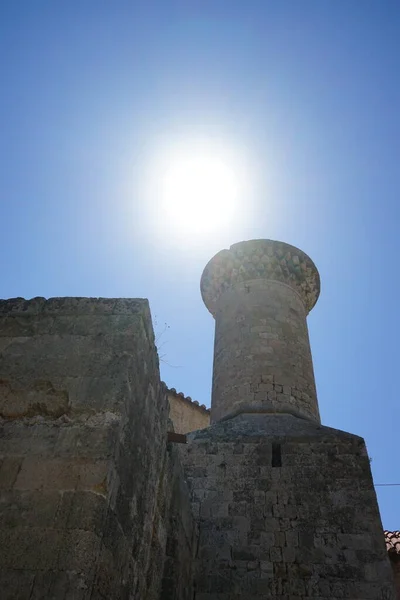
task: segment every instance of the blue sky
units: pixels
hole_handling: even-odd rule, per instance
[[[376,483],[400,483],[399,454],[399,286],[400,89],[399,68],[400,46],[400,4],[393,0],[340,0],[154,1],[2,0],[0,7],[1,92],[0,97],[0,207],[1,297],[70,295],[148,297],[163,346],[162,376],[167,384],[208,405],[210,396],[214,323],[199,297],[199,281],[204,264],[219,250],[243,239],[265,237],[286,241],[308,252],[321,273],[322,294],[308,320],[323,423],[362,435],[366,439]],[[211,235],[194,235],[184,227],[164,221],[155,199],[149,200],[143,192],[143,172],[157,180],[157,169],[151,170],[151,158],[158,146],[177,138],[189,141],[199,136],[236,148],[252,168],[240,201],[242,216],[234,226],[222,227]],[[379,487],[377,491],[385,528],[400,528],[400,487]]]

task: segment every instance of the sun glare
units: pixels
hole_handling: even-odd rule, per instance
[[[183,229],[193,234],[205,234],[230,225],[237,217],[239,196],[241,190],[239,169],[230,158],[228,152],[224,156],[223,151],[210,148],[195,149],[188,147],[183,150],[168,152],[168,159],[164,163],[159,181],[159,197],[164,218],[174,223],[177,228]]]

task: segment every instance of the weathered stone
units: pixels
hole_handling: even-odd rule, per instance
[[[18,526],[25,527],[45,527],[50,528],[54,527],[56,517],[62,497],[59,492],[27,491],[5,490],[1,492],[0,513],[0,529],[14,528]]]
[[[319,274],[312,261],[302,252],[286,244],[269,240],[253,240],[233,245],[230,249],[221,251],[206,265],[201,282],[201,291],[205,303],[216,319],[211,423],[243,412],[288,413],[319,421],[319,415],[311,354],[306,323],[306,315],[316,302],[319,292]],[[290,258],[286,261],[284,270],[274,268],[280,260],[278,253],[295,250],[308,274],[298,273]],[[247,258],[257,255],[260,250],[268,259],[257,269],[248,266]],[[237,261],[242,274],[237,274],[232,264]]]
[[[377,587],[391,599],[390,569],[383,541],[383,534],[369,467],[369,462],[362,439],[347,433],[321,426],[317,423],[287,415],[249,415],[238,416],[214,425],[208,429],[189,434],[189,444],[181,451],[191,492],[200,506],[199,528],[200,540],[195,581],[197,588],[210,595],[235,589],[239,598],[250,590],[253,598],[276,598],[275,590],[279,590],[282,597],[290,597],[294,600],[315,597],[325,600],[335,597],[384,599]],[[221,519],[209,509],[208,500],[199,492],[204,489],[203,477],[190,477],[190,465],[206,456],[196,453],[197,446],[201,450],[205,443],[223,444],[225,462],[236,465],[233,473],[226,471],[213,480],[211,488],[224,490],[229,515],[240,515],[240,520]],[[248,468],[246,456],[258,457],[260,467],[270,476],[262,478]],[[278,443],[281,448],[282,466],[277,468],[272,465],[271,447]],[[285,460],[296,452],[303,459],[295,469],[285,467]],[[353,595],[357,585],[365,594],[364,581],[371,582],[369,595]],[[244,563],[257,585],[239,575]],[[205,464],[204,479],[209,485],[213,464]],[[229,561],[229,570],[226,574],[218,565],[217,558]],[[233,448],[242,443],[247,453],[233,455]],[[222,587],[221,578],[229,573],[228,587]],[[212,499],[217,503],[222,492],[213,492]],[[343,463],[336,460],[339,454],[347,457]],[[341,579],[341,591],[335,585],[336,578]],[[238,479],[243,488],[235,492]],[[222,556],[215,552],[215,548],[223,548]],[[354,489],[354,481],[358,481],[358,490]],[[330,453],[328,448],[334,448],[336,453]],[[357,553],[348,554],[351,548]]]
[[[0,459],[0,489],[11,489],[13,486],[18,476],[19,471],[23,460],[21,457],[9,456],[5,456]]]
[[[254,240],[237,244],[215,256],[204,270],[201,286],[203,299],[216,321],[211,428],[188,435],[188,446],[181,451],[187,477],[196,505],[201,547],[196,558],[195,586],[203,600],[243,598],[285,600],[331,600],[335,598],[390,600],[394,598],[389,564],[383,542],[383,534],[365,446],[362,438],[320,426],[306,317],[318,298],[320,277],[312,261],[300,251],[288,245],[268,240]],[[199,490],[224,490],[229,516],[241,519],[240,524],[218,517]],[[223,457],[224,470],[207,461],[203,449],[216,444]],[[222,545],[224,549],[224,562],[211,550]],[[233,444],[244,449],[242,453],[233,454]],[[214,502],[221,502],[216,493]]]
[[[393,588],[367,453],[362,438],[320,425],[305,316],[319,297],[319,276],[311,260],[299,250],[278,242],[258,240],[236,245],[216,256],[207,266],[202,279],[203,298],[216,319],[212,412],[214,425],[188,435],[188,444],[177,447],[167,441],[172,396],[177,401],[176,428],[189,431],[195,422],[205,427],[209,412],[171,389],[169,403],[166,386],[159,381],[158,363],[148,304],[145,300],[65,298],[0,301],[0,591],[3,599],[144,600],[280,600],[393,600]]]
[[[39,298],[31,301],[20,299],[0,302],[0,450],[0,595],[5,600],[46,598],[84,600],[106,598],[159,600],[161,589],[170,586],[174,600],[191,600],[192,553],[196,542],[189,500],[176,448],[167,447],[168,405],[165,388],[159,380],[158,363],[147,301],[141,300],[59,298],[48,300]],[[175,573],[168,573],[165,558],[169,553],[168,547],[174,548]]]
[[[0,586],[2,597],[8,600],[26,600],[32,598],[32,588],[33,588],[36,575],[34,571],[9,569],[1,568],[0,571]],[[42,594],[41,598],[49,597]]]

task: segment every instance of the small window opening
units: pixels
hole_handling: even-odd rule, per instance
[[[272,467],[281,467],[282,465],[281,450],[281,444],[277,443],[273,443],[272,446]]]

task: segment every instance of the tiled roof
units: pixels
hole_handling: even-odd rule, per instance
[[[197,401],[188,396],[186,396],[181,392],[176,392],[178,391],[174,388],[168,388],[168,386],[163,382],[162,382],[166,389],[167,393],[168,393],[176,398],[179,398],[184,401],[193,406],[194,406],[203,412],[210,414],[210,409],[209,409],[203,404],[201,404]]]
[[[385,530],[384,533],[385,537],[386,547],[389,553],[396,553],[400,555],[400,531],[389,531]]]

